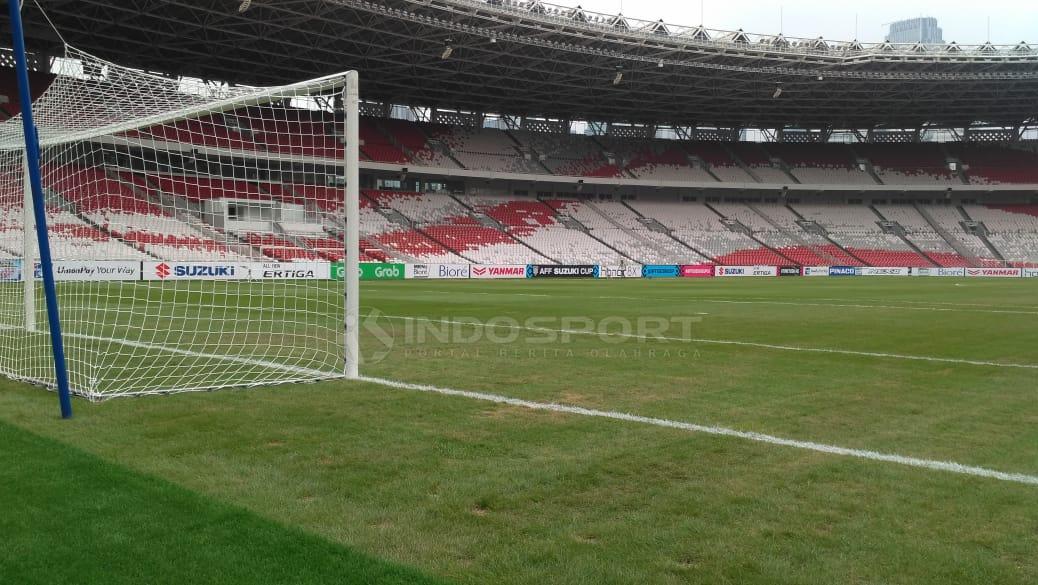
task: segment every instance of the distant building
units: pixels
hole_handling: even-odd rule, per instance
[[[932,17],[920,17],[891,23],[888,30],[887,41],[894,43],[944,44],[943,31],[938,25],[937,19]]]

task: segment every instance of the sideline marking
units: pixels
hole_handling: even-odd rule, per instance
[[[698,303],[795,306],[802,307],[823,307],[874,310],[894,310],[967,313],[1022,315],[1038,315],[1038,311],[1032,310],[977,308],[971,307],[985,307],[991,305],[917,306],[883,305],[854,303],[830,303],[766,300],[755,297],[748,297],[744,300],[732,299],[721,299],[714,297],[651,297],[629,296],[593,296],[588,298],[603,300],[618,300],[653,301],[687,303]],[[386,290],[372,289],[372,292],[382,292],[389,293],[400,292],[430,294],[495,296],[512,297],[550,297],[551,295],[520,293],[504,293],[477,291],[441,291],[424,289],[403,291],[399,289]],[[887,302],[922,304],[924,301],[908,301],[888,300]],[[827,301],[839,301],[843,299],[816,299]]]
[[[524,330],[536,332],[609,337],[617,337],[661,341],[675,341],[679,342],[752,347],[782,351],[792,351],[812,353],[820,353],[904,360],[1005,368],[1030,369],[1038,369],[1038,364],[1020,364],[938,357],[822,348],[801,347],[733,340],[725,340],[698,338],[683,338],[659,336],[647,336],[614,332],[610,333],[603,333],[580,330],[555,329],[506,324],[477,323],[469,321],[463,321],[387,315],[380,315],[381,318],[397,320],[461,325]]]
[[[362,376],[358,380],[392,388],[466,398],[542,411],[548,411],[637,423],[698,433],[736,438],[773,445],[829,454],[897,464],[912,467],[1034,486],[1038,486],[1038,476],[1006,472],[947,461],[930,460],[926,459],[784,438],[760,433],[744,431],[718,426],[709,426],[686,422],[649,417],[613,411],[605,411],[576,406],[529,401],[500,395],[415,384]]]

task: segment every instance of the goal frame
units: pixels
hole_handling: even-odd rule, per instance
[[[58,135],[38,130],[32,118],[33,102],[25,97],[22,106],[25,137],[38,138],[26,140],[23,161],[23,188],[24,192],[22,257],[25,327],[26,332],[51,332],[56,383],[64,419],[71,416],[70,372],[64,358],[63,339],[58,318],[58,298],[50,251],[50,233],[46,226],[46,207],[40,165],[40,154],[45,148],[102,137],[114,144],[124,142],[121,133],[139,128],[193,118],[198,109],[189,107]],[[344,226],[343,286],[342,362],[339,376],[351,381],[360,377],[359,327],[359,226],[360,210],[359,161],[359,111],[360,107],[359,74],[353,70],[308,81],[268,88],[257,88],[254,95],[236,96],[213,100],[207,104],[207,111],[229,111],[236,108],[265,105],[271,102],[271,96],[295,90],[341,96],[345,119],[343,140],[345,157],[332,167],[342,166],[345,186],[342,203]],[[36,261],[40,263],[48,309],[48,323],[37,323],[34,269]],[[19,90],[26,96],[30,95],[27,68],[24,76],[19,77]],[[18,10],[12,7],[12,16]]]

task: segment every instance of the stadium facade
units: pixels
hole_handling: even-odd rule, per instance
[[[428,1],[257,3],[195,2],[190,6],[133,2],[52,3],[47,13],[66,41],[104,58],[173,75],[240,83],[274,83],[356,66],[363,76],[362,163],[364,260],[492,264],[743,264],[949,267],[1038,264],[1038,155],[1032,142],[1038,111],[1038,53],[1028,45],[865,44],[680,26],[530,2]],[[268,137],[268,126],[250,126],[248,112],[234,112],[142,132],[192,154],[169,163],[149,153],[94,158],[63,174],[112,191],[100,201],[94,191],[52,185],[69,203],[68,240],[57,245],[70,258],[90,253],[91,240],[135,258],[330,260],[341,258],[341,185],[314,184],[306,166],[329,164],[342,157],[342,119],[333,97],[271,123],[314,138],[282,145]],[[35,11],[26,17],[42,83],[51,58],[64,53],[49,24]],[[179,203],[188,213],[160,221],[117,202],[143,199]],[[272,150],[298,158],[299,169],[268,168],[247,160]],[[212,136],[198,130],[210,124],[223,128]],[[763,143],[739,141],[750,132]],[[254,172],[234,173],[243,164]]]

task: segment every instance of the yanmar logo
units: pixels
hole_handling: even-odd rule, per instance
[[[471,278],[480,279],[526,278],[527,274],[527,267],[523,265],[507,265],[475,266],[471,266]]]
[[[161,279],[165,279],[169,277],[171,273],[170,267],[166,263],[161,263],[155,267],[156,275]]]

